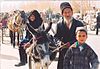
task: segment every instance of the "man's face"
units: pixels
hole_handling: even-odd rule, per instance
[[[69,8],[65,8],[63,11],[62,15],[66,18],[66,20],[72,19],[71,18],[73,14],[73,11]]]
[[[78,31],[76,35],[76,38],[79,43],[82,44],[86,41],[87,37],[87,36],[86,32],[82,31]]]

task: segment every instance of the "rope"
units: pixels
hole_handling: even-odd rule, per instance
[[[66,42],[65,44],[62,42],[63,45],[62,45],[59,47],[53,50],[52,53],[56,52],[57,51],[61,48],[65,46],[66,45],[68,44]]]

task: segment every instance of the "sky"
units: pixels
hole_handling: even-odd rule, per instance
[[[0,0],[0,12],[9,12],[13,10],[19,9],[19,10],[23,10],[22,7],[21,7],[22,5],[26,5],[27,4],[29,5],[28,9],[30,7],[30,2],[36,5],[32,5],[35,6],[36,8],[40,8],[40,4],[39,4],[40,2],[46,2],[46,3],[41,3],[41,4],[47,4],[47,6],[46,7],[49,7],[50,4],[50,0],[47,1],[47,0],[29,0],[28,2],[27,0],[23,0],[23,1],[22,0],[20,1],[20,0],[15,0],[15,1],[14,0],[3,1],[3,0]],[[58,4],[60,4],[61,2],[64,2],[64,0],[62,1],[61,0],[51,0],[51,3],[55,4],[53,6],[58,7],[59,9]],[[91,5],[93,5],[97,7],[100,8],[100,5],[99,5],[100,4],[100,1],[97,1],[95,2],[93,0],[90,0],[91,1],[90,3],[91,3]],[[70,2],[71,0],[66,0],[66,1]],[[92,4],[92,3],[96,3],[96,4]],[[45,5],[42,5],[44,7]],[[24,9],[27,9],[27,8],[24,8]],[[81,0],[79,0],[80,2]],[[53,10],[55,10],[55,8]],[[57,6],[54,6],[57,5]],[[41,9],[42,9],[42,6]],[[57,4],[57,3],[59,3]],[[49,3],[48,2],[49,2]],[[37,3],[37,4],[36,4]],[[27,7],[27,6],[26,6]],[[32,7],[33,8],[33,7]],[[44,9],[44,8],[43,9]]]
[[[29,4],[30,2],[34,4],[37,5],[36,7],[38,6],[38,8],[41,8],[39,7],[39,2],[41,2],[41,4],[47,3],[47,7],[48,7],[48,4],[50,5],[50,1],[39,1],[39,0],[36,1],[34,0],[33,1],[2,1],[0,2],[0,12],[9,12],[9,11],[16,10],[16,9],[19,9],[20,10],[20,9],[23,9],[21,8],[22,5],[26,5],[26,4]],[[54,3],[56,5],[57,3],[60,3],[64,1],[51,1],[51,3]],[[42,3],[42,2],[44,2],[44,3]],[[36,3],[38,3],[36,4]],[[28,7],[26,6],[26,7]],[[49,3],[48,2],[49,2]],[[59,7],[58,7],[59,8]]]
[[[7,11],[5,12],[9,11],[8,12],[13,10],[20,9],[20,6],[25,3],[25,1],[21,2],[23,1],[3,1],[2,0],[1,4],[0,8],[1,6],[0,11],[2,12]]]

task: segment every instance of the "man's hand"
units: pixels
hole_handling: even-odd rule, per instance
[[[30,47],[31,43],[30,45],[30,42],[29,42],[24,45],[24,49],[28,49],[26,48]]]
[[[63,48],[69,48],[70,46],[70,42],[66,42],[68,43],[62,43],[63,45],[62,44]]]

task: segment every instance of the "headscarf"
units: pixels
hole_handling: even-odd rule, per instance
[[[38,11],[36,10],[34,10],[30,12],[29,16],[29,19],[28,17],[30,25],[35,29],[39,27],[39,25],[40,27],[43,21]],[[35,20],[33,21],[30,20],[30,18],[29,20],[30,16],[33,15],[35,16]]]

